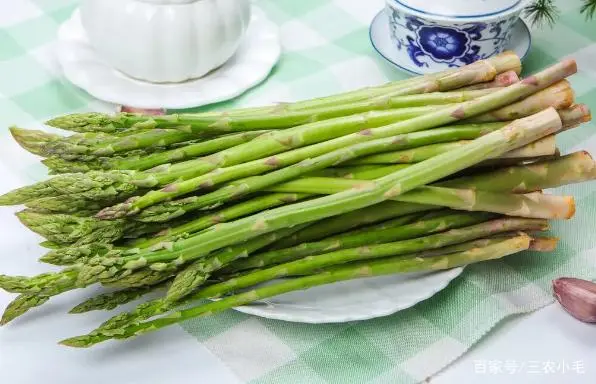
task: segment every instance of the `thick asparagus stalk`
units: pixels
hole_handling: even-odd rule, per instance
[[[596,178],[596,165],[591,157],[585,152],[577,152],[558,159],[530,165],[509,167],[475,175],[470,177],[457,178],[450,181],[437,183],[437,186],[453,188],[475,189],[485,191],[526,193],[544,189],[553,188],[570,183],[578,183]],[[308,228],[275,245],[275,248],[286,248],[300,243],[313,241],[360,226],[378,222],[410,213],[436,209],[435,205],[423,206],[388,201],[375,206],[341,215],[324,220],[318,226],[318,230]],[[286,183],[291,186],[295,181]],[[383,175],[375,175],[376,178]]]
[[[530,248],[531,238],[523,234],[483,248],[440,256],[421,258],[413,256],[407,258],[403,256],[345,265],[328,269],[315,275],[297,278],[262,287],[217,301],[185,310],[176,311],[165,317],[143,323],[136,323],[123,329],[105,331],[101,330],[82,336],[71,338],[60,342],[64,345],[75,347],[88,347],[112,338],[123,339],[140,335],[152,331],[195,317],[208,315],[270,297],[293,291],[306,289],[317,286],[352,279],[385,275],[389,274],[448,269],[459,266],[504,257]]]
[[[419,162],[462,146],[468,144],[469,140],[463,140],[445,143],[433,144],[420,147],[404,150],[381,153],[360,158],[346,162],[345,165],[379,164],[402,164]],[[502,155],[498,158],[512,158],[516,159],[533,158],[544,156],[552,156],[557,152],[555,136],[549,136],[523,147]]]
[[[166,267],[175,259],[179,263],[198,259],[212,251],[273,231],[322,219],[376,204],[385,200],[391,199],[418,187],[435,181],[473,165],[491,156],[506,152],[553,133],[561,129],[561,122],[555,110],[551,108],[533,116],[518,120],[504,128],[481,137],[462,149],[458,149],[422,162],[375,181],[374,186],[363,189],[354,189],[329,196],[298,203],[291,206],[278,208],[229,223],[219,224],[211,230],[174,243],[171,250],[154,252],[131,257],[110,258],[109,256],[92,259],[80,269],[78,279],[79,286],[85,286],[104,279],[116,278],[143,267],[159,268]],[[479,108],[473,104],[471,108]]]
[[[523,195],[508,194],[468,189],[455,189],[431,186],[424,186],[398,196],[392,199],[402,202],[447,207],[460,210],[481,211],[532,218],[565,219],[571,218],[576,211],[572,196],[555,196],[538,193],[531,193]],[[271,190],[277,192],[314,193],[321,194],[332,194],[355,188],[367,188],[375,184],[371,181],[324,178],[311,178],[300,180],[296,180]]]
[[[553,107],[557,109],[564,109],[570,107],[574,101],[574,93],[568,81],[563,79],[549,87],[548,90],[542,90],[536,93],[530,98],[523,99],[519,101],[506,106],[500,109],[469,119],[470,122],[497,121],[508,121],[531,114],[539,112],[543,109],[535,99],[540,99],[545,104]],[[533,82],[532,76],[521,81],[521,83]]]
[[[467,188],[483,190],[504,191],[511,191],[520,193],[557,187],[569,183],[578,183],[583,181],[594,180],[596,176],[596,164],[590,155],[584,151],[579,151],[553,160],[521,166],[508,167],[487,172],[458,178],[438,183],[438,186],[453,188]]]

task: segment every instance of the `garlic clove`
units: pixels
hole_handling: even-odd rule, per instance
[[[558,301],[565,309],[569,313],[580,321],[591,323],[596,323],[596,283],[590,281],[574,278],[563,277],[553,281],[553,287],[554,293]]]

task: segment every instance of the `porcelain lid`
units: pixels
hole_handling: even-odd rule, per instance
[[[480,18],[494,16],[519,8],[523,5],[524,0],[391,0],[396,4],[410,10],[424,15],[454,18]]]

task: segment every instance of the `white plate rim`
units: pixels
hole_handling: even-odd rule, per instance
[[[262,305],[268,305],[266,300],[254,302],[259,305],[249,305],[232,308],[235,310],[242,313],[270,319],[291,322],[311,324],[321,324],[342,323],[368,320],[380,317],[388,316],[409,308],[433,296],[444,289],[456,278],[464,271],[464,267],[457,267],[448,270],[433,272],[434,276],[440,275],[444,279],[431,286],[425,286],[429,290],[421,291],[419,295],[410,301],[405,301],[391,306],[379,307],[375,307],[375,310],[365,313],[351,314],[347,313],[337,314],[326,314],[322,311],[316,316],[309,314],[301,315],[280,311],[275,312],[262,310]]]
[[[262,10],[253,5],[250,28],[258,28],[254,34],[266,43],[260,45],[258,52],[258,58],[251,48],[244,50],[250,53],[238,65],[242,65],[249,62],[260,65],[251,67],[254,76],[250,78],[242,78],[243,82],[235,82],[236,87],[231,87],[218,95],[205,97],[204,94],[194,98],[188,93],[181,92],[181,96],[175,99],[171,98],[166,100],[158,93],[166,89],[171,90],[179,86],[197,83],[197,87],[203,87],[203,83],[213,76],[217,76],[229,61],[203,78],[177,84],[155,84],[133,79],[106,65],[107,70],[100,69],[104,75],[110,72],[109,76],[123,78],[130,84],[141,84],[145,87],[154,88],[156,93],[152,100],[137,100],[127,95],[134,94],[134,87],[124,93],[97,84],[89,74],[91,70],[87,69],[76,60],[68,60],[66,52],[81,49],[79,45],[84,45],[86,49],[91,49],[88,41],[70,37],[66,31],[76,23],[80,23],[80,12],[77,8],[70,18],[59,27],[56,55],[64,76],[67,80],[93,97],[113,104],[130,106],[138,108],[151,109],[163,108],[168,109],[179,109],[194,108],[226,101],[239,96],[261,83],[268,77],[280,58],[282,50],[278,26],[270,20]],[[239,49],[249,44],[250,40],[245,39]],[[93,64],[103,64],[98,58]]]

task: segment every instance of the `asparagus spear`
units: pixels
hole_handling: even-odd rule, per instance
[[[539,112],[543,109],[534,99],[541,99],[544,104],[551,106],[558,110],[570,107],[574,101],[574,93],[572,88],[567,80],[563,79],[554,84],[546,90],[542,90],[534,94],[532,98],[526,98],[497,110],[469,119],[470,122],[497,121],[507,121]],[[532,77],[529,77],[521,81],[521,83],[533,81]]]
[[[148,294],[166,288],[172,281],[167,281],[156,285],[142,287],[117,291],[98,295],[79,304],[70,310],[69,313],[74,314],[79,314],[99,310],[112,310],[121,305],[131,302]]]
[[[287,280],[279,283],[261,287],[217,301],[185,310],[176,311],[167,316],[154,320],[142,323],[135,323],[127,328],[105,331],[101,329],[86,335],[63,340],[61,344],[73,347],[88,347],[112,338],[123,339],[140,335],[152,331],[195,317],[208,315],[270,297],[297,290],[302,290],[321,285],[358,278],[378,276],[399,273],[441,270],[478,262],[504,257],[530,248],[531,239],[526,234],[522,235],[482,248],[441,256],[422,258],[413,256],[407,257],[403,256],[357,263],[327,269],[315,275]]]
[[[552,84],[549,77],[553,75],[554,83],[568,71],[572,72],[576,69],[573,62],[564,62],[543,72],[547,81],[543,84],[534,77],[529,78],[532,85],[528,86],[528,80],[518,83],[489,95],[432,113],[405,121],[396,123],[383,127],[345,136],[278,155],[274,157],[240,165],[232,169],[228,169],[220,173],[208,174],[168,185],[160,190],[152,191],[145,195],[102,211],[99,216],[105,219],[117,218],[129,214],[136,214],[142,209],[155,204],[193,191],[217,182],[223,182],[232,180],[231,175],[245,177],[265,172],[269,169],[266,165],[284,166],[327,153],[333,150],[384,137],[432,128],[438,125],[451,123],[472,115],[477,115],[500,106],[501,99],[496,97],[499,94],[510,95],[511,100],[517,100],[521,97],[531,94]],[[467,116],[462,116],[459,112],[460,108],[468,109]],[[541,96],[535,100],[542,102],[545,98]],[[552,87],[561,88],[557,83]],[[199,209],[202,203],[198,204]]]
[[[115,248],[112,244],[108,243],[100,242],[75,246],[67,246],[51,250],[39,259],[42,262],[49,264],[61,266],[66,266],[75,264],[79,262],[83,262],[91,257],[99,255],[104,255],[110,251],[114,250]]]
[[[167,224],[148,223],[120,220],[110,222],[98,220],[92,217],[81,217],[73,215],[63,214],[50,214],[40,213],[28,210],[24,210],[15,214],[23,224],[36,233],[58,244],[72,244],[77,246],[98,243],[111,243],[128,236],[139,235],[158,232],[165,229],[170,225],[174,226],[182,224],[185,221],[180,221]]]
[[[509,151],[545,136],[554,133],[561,128],[561,122],[555,110],[551,108],[531,117],[518,120],[506,127],[477,139],[465,148],[452,151],[417,164],[375,181],[373,186],[362,190],[354,189],[329,196],[298,203],[288,207],[277,208],[266,212],[229,223],[219,224],[211,230],[174,243],[171,250],[153,252],[130,257],[115,258],[107,256],[92,259],[80,269],[78,279],[79,286],[85,286],[101,280],[127,274],[134,270],[147,266],[158,268],[169,266],[175,259],[177,264],[198,259],[212,251],[236,243],[276,230],[322,219],[376,204],[385,200],[391,199],[422,185],[428,184],[473,165],[488,157]]]
[[[103,157],[93,161],[85,161],[81,162],[73,161],[67,161],[56,157],[48,158],[43,161],[46,166],[58,173],[64,173],[87,172],[91,170],[108,170],[112,169],[125,170],[145,170],[163,164],[182,161],[218,152],[249,141],[268,131],[254,131],[224,136],[183,146],[173,149],[157,153],[123,157]]]
[[[419,162],[462,146],[468,144],[470,140],[462,140],[453,142],[433,144],[420,147],[404,150],[381,153],[360,158],[346,162],[345,165],[380,164],[389,164],[412,163]],[[528,159],[544,156],[553,156],[556,152],[556,141],[554,136],[549,136],[523,147],[500,156],[500,158],[519,159],[530,158]]]

